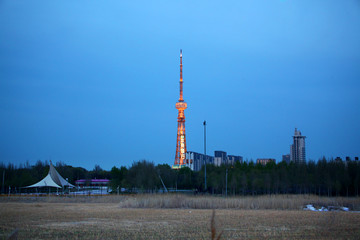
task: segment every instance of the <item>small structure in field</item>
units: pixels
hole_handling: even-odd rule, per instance
[[[108,184],[109,186],[110,180],[108,179],[80,179],[75,181],[75,185],[77,186],[78,190],[77,194],[78,193],[87,194],[107,194],[109,193],[109,189]]]
[[[53,165],[51,161],[50,162],[49,171],[46,177],[41,180],[35,184],[24,187],[23,186],[24,189],[29,188],[37,188],[35,189],[42,188],[49,188],[49,193],[51,188],[63,189],[67,188],[71,188],[75,187],[75,186],[71,184],[60,175],[57,171]]]

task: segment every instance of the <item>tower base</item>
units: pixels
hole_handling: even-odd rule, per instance
[[[177,165],[172,165],[172,167],[170,168],[175,169],[180,169],[188,166],[184,164],[183,165],[175,164]]]

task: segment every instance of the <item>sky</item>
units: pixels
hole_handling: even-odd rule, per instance
[[[275,158],[279,163],[283,154],[288,154],[296,126],[306,138],[306,160],[317,160],[322,157],[360,156],[360,0],[321,0],[177,1],[53,1],[21,1],[1,0],[0,5],[0,162],[18,164],[26,163],[35,164],[37,160],[50,160],[92,170],[96,164],[107,170],[115,166],[131,166],[132,162],[144,159],[156,163],[173,165],[176,151],[177,113],[175,105],[179,97],[179,49],[183,50],[184,99],[189,107],[185,110],[187,150],[204,153],[204,136],[203,121],[207,120],[207,153],[213,155],[214,150],[222,150],[232,155],[242,155],[244,159]]]

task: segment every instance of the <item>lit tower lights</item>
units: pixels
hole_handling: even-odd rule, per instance
[[[187,107],[187,103],[185,101],[184,103],[183,94],[183,86],[182,65],[182,50],[180,50],[180,96],[179,100],[176,104],[176,109],[178,109],[178,119],[177,136],[176,151],[175,160],[173,168],[179,168],[183,167],[186,163],[186,159],[185,158],[187,150],[186,145],[185,124],[185,118],[184,111]]]

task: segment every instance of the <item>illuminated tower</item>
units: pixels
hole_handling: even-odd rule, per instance
[[[179,100],[176,104],[176,109],[178,109],[178,119],[177,136],[176,151],[175,160],[173,168],[180,168],[184,165],[186,164],[185,156],[186,156],[186,145],[185,124],[185,118],[184,111],[187,107],[187,103],[183,101],[183,87],[182,66],[182,50],[180,50],[180,96]]]

